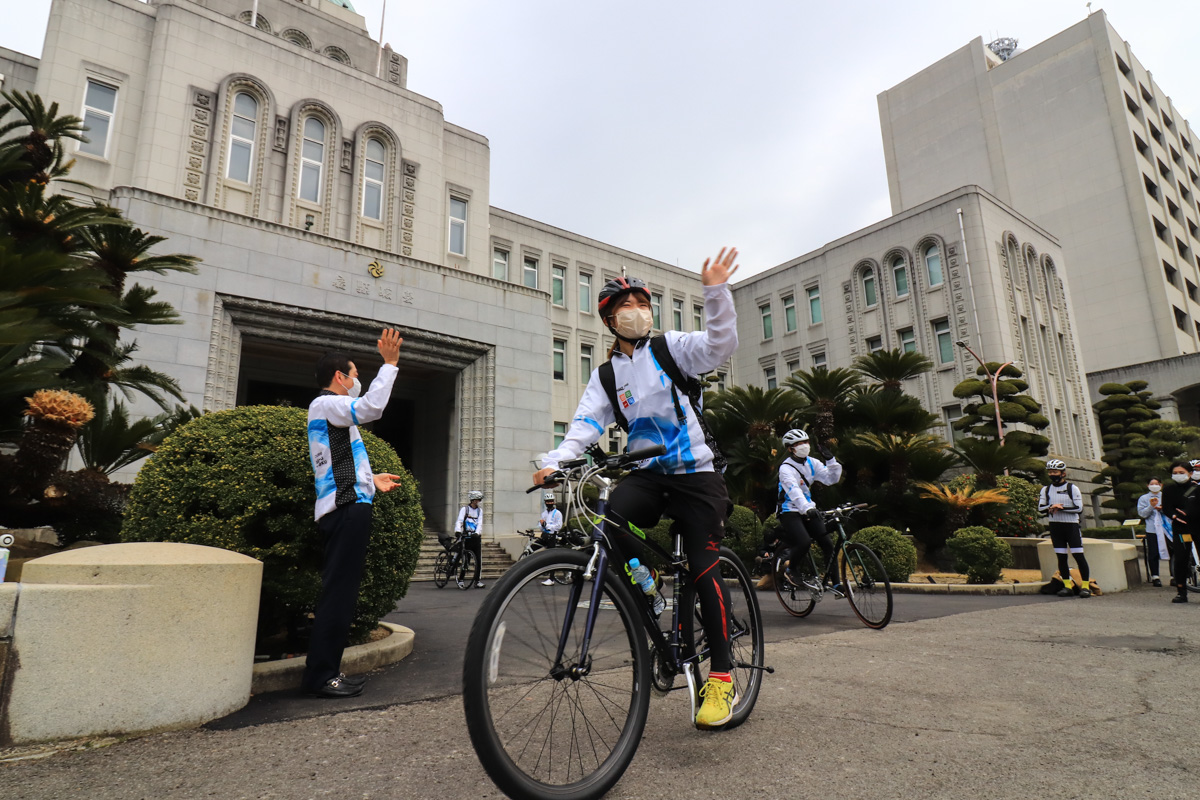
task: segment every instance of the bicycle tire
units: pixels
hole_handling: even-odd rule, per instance
[[[564,663],[578,653],[593,584],[581,579],[591,553],[556,547],[523,560],[506,571],[483,602],[468,635],[463,668],[463,704],[470,739],[484,769],[499,789],[510,797],[537,800],[590,800],[604,795],[621,778],[636,753],[648,715],[651,680],[647,636],[627,582],[610,570],[605,581],[603,609],[598,613],[590,647],[591,672],[575,680],[550,675],[572,588],[540,585],[547,575],[566,569],[581,591]]]
[[[449,579],[448,557],[446,552],[444,551],[437,555],[434,567],[434,583],[437,588],[444,588]]]
[[[458,585],[460,589],[465,590],[470,589],[474,584],[474,570],[475,552],[468,550],[464,547],[459,564],[458,573]]]
[[[808,588],[801,586],[797,587],[786,578],[783,558],[775,559],[776,568],[773,574],[773,581],[776,595],[783,607],[791,616],[799,618],[807,617],[812,611],[816,604],[815,594]]]
[[[1187,549],[1186,554],[1190,561],[1190,565],[1185,578],[1185,583],[1190,592],[1200,592],[1200,565],[1197,561],[1195,548],[1192,546]]]
[[[867,627],[874,629],[883,629],[890,621],[893,609],[893,601],[890,581],[878,556],[866,544],[851,542],[845,545],[842,558],[841,578],[843,590],[854,612]]]
[[[722,726],[722,731],[736,728],[748,718],[754,707],[761,687],[763,670],[737,665],[742,663],[762,668],[764,661],[764,647],[761,611],[757,600],[756,587],[744,565],[735,553],[727,547],[720,547],[718,564],[727,590],[729,606],[727,613],[730,620],[730,648],[734,665],[730,672],[738,689],[738,699],[729,722]],[[695,587],[688,580],[680,596],[681,609],[693,609],[692,613],[681,613],[684,650],[689,654],[703,652],[706,645],[702,616]],[[697,693],[707,679],[710,661],[705,657],[698,665],[696,687]]]

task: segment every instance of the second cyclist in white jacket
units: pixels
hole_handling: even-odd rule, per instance
[[[823,516],[812,499],[811,488],[814,483],[830,485],[837,483],[842,475],[842,465],[829,453],[825,462],[810,457],[809,437],[805,431],[795,429],[787,432],[782,441],[790,456],[779,466],[778,477],[779,481],[781,538],[790,548],[782,557],[791,562],[786,576],[796,584],[800,585],[800,574],[807,563],[807,554],[813,540],[820,546],[827,564],[833,553],[833,544],[825,528]],[[821,576],[813,576],[819,581]]]

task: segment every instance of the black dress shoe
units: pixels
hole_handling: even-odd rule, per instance
[[[349,676],[344,673],[339,674],[339,681],[351,687],[360,686],[364,686],[367,680],[366,675],[361,675]]]
[[[1178,595],[1177,593],[1176,597],[1172,598],[1171,603],[1187,603],[1188,599],[1186,595]]]
[[[309,692],[314,696],[324,698],[345,698],[357,696],[363,692],[363,685],[350,685],[339,677],[330,680],[318,688]]]

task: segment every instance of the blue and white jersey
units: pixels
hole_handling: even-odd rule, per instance
[[[646,339],[635,348],[632,359],[619,352],[612,356],[616,393],[629,426],[627,449],[631,451],[660,444],[666,447],[666,454],[639,463],[638,468],[665,474],[682,474],[713,471],[713,453],[707,445],[691,404],[681,387],[676,389],[685,417],[684,425],[680,425],[672,398],[670,380],[655,359]],[[727,361],[737,347],[736,314],[728,284],[704,287],[706,331],[689,333],[670,331],[665,334],[670,352],[681,372],[693,376],[713,370]],[[557,468],[560,462],[577,458],[589,445],[598,440],[615,418],[610,401],[594,369],[579,404],[567,435],[559,447],[542,458],[542,468]]]
[[[469,504],[462,507],[456,520],[454,531],[463,534],[482,536],[482,506],[472,508]]]
[[[365,394],[357,399],[325,390],[310,403],[308,414],[308,435],[311,461],[314,473],[317,497],[314,516],[318,520],[337,507],[357,503],[371,504],[375,491],[372,470],[357,426],[380,419],[389,399],[397,372],[397,367],[384,364]]]
[[[540,517],[540,525],[543,530],[550,533],[556,532],[562,529],[563,525],[563,514],[556,508],[542,511]]]
[[[815,482],[832,485],[840,480],[843,470],[842,465],[833,457],[826,463],[808,456],[802,461],[798,461],[793,457],[788,457],[781,465],[778,471],[779,491],[784,495],[779,513],[797,512],[802,514],[815,507],[811,494],[810,486]]]

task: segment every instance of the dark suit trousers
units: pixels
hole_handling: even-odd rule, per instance
[[[357,503],[338,507],[319,520],[318,527],[325,539],[325,557],[322,575],[322,592],[317,607],[307,655],[303,689],[313,690],[339,675],[341,661],[355,613],[360,585],[364,570],[373,509],[371,504]]]

